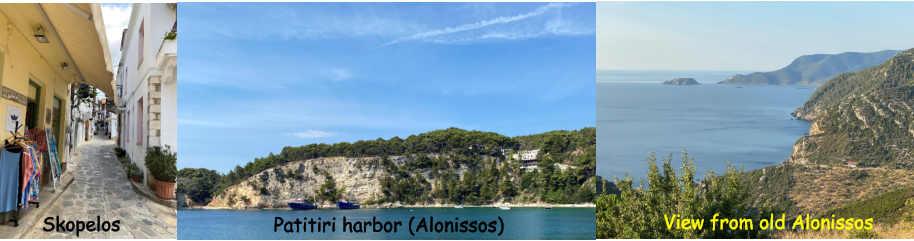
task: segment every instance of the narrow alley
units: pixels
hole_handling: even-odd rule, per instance
[[[50,208],[23,238],[37,239],[77,238],[160,239],[176,239],[176,210],[156,203],[138,194],[132,189],[128,179],[114,153],[115,142],[102,135],[97,135],[92,140],[75,149],[70,161],[70,175],[74,175],[75,180],[56,202],[51,204],[42,204],[42,208]],[[44,222],[45,217],[57,217],[69,221],[95,221],[99,215],[102,222],[120,220],[120,230],[116,232],[80,232],[78,238],[75,232],[57,231],[47,232],[41,229],[48,227]]]

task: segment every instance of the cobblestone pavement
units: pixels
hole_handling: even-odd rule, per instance
[[[57,201],[46,208],[51,208],[31,229],[25,238],[53,239],[62,238],[77,238],[158,239],[176,239],[176,213],[173,209],[163,206],[135,193],[114,153],[115,142],[102,136],[97,136],[92,140],[83,144],[75,150],[68,168],[68,172],[74,172],[75,180]],[[41,229],[49,226],[43,219],[56,216],[67,221],[94,221],[100,218],[102,222],[120,220],[118,232],[94,232],[80,231],[78,238],[75,231],[69,232],[63,230],[47,232]]]

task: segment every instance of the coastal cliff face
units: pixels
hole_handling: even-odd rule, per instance
[[[381,178],[389,174],[380,163],[381,157],[362,157],[356,158],[334,157],[289,162],[266,170],[226,189],[209,203],[208,208],[288,208],[287,202],[291,199],[306,197],[320,188],[328,180],[322,172],[326,171],[334,181],[338,189],[345,187],[346,191],[342,196],[361,202],[378,199],[383,196],[381,188]],[[415,158],[412,156],[389,156],[389,160],[399,167]],[[410,175],[423,175],[434,186],[436,179],[432,178],[430,171],[419,169]],[[317,203],[320,208],[336,208],[336,203],[329,200],[324,200]],[[289,173],[301,173],[297,178],[277,175],[275,173]],[[456,169],[456,173],[461,176],[467,169],[464,165]],[[399,203],[383,203],[379,206],[399,206]],[[261,180],[261,175],[269,176],[265,181]],[[430,154],[429,157],[436,158],[437,154]],[[261,185],[266,191],[260,191]]]
[[[287,200],[306,197],[311,194],[327,181],[322,171],[327,171],[334,180],[338,188],[346,187],[350,199],[367,200],[379,196],[380,186],[379,177],[389,174],[381,166],[368,164],[380,161],[380,157],[351,158],[340,157],[327,157],[291,162],[268,169],[240,183],[227,188],[209,203],[207,207],[228,208],[243,208],[248,207],[271,208],[280,208],[287,207]],[[287,173],[291,170],[295,174],[301,173],[299,178],[276,175],[276,173]],[[388,158],[401,166],[406,157],[399,156]],[[336,204],[328,201],[319,204],[323,207],[329,207]],[[267,175],[266,181],[261,181],[261,175]],[[261,192],[260,187],[264,187],[267,192]],[[248,200],[241,200],[242,196]]]
[[[675,79],[663,82],[662,84],[667,85],[700,85],[697,81],[692,78],[679,78]]]
[[[914,167],[914,87],[899,87],[848,98],[824,110],[820,117],[815,120],[810,130],[810,135],[799,139],[794,146],[794,152],[785,163],[792,164],[809,164],[844,165],[850,160],[869,166],[898,165],[902,167]]]

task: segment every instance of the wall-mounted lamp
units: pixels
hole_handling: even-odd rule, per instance
[[[50,43],[45,35],[44,31],[40,24],[39,25],[36,32],[35,31],[34,36],[39,43]]]
[[[63,62],[61,66],[62,70],[68,70],[69,68],[66,62]]]

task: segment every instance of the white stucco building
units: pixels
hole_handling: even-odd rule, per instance
[[[109,112],[107,113],[106,122],[107,123],[109,130],[109,135],[112,140],[116,140],[118,131],[117,124],[117,115],[113,113]]]
[[[121,55],[116,76],[119,103],[118,110],[118,145],[126,150],[131,160],[144,170],[144,179],[150,188],[155,188],[155,181],[146,170],[144,159],[147,147],[169,145],[172,151],[177,152],[177,98],[176,85],[177,39],[166,39],[166,33],[176,30],[177,5],[169,3],[134,4],[128,26],[123,32],[121,44]]]
[[[539,152],[538,148],[537,150],[534,150],[522,151],[512,156],[515,160],[536,160],[536,157]]]
[[[537,150],[532,150],[522,151],[516,154],[512,155],[512,158],[521,162],[521,168],[530,171],[534,170],[538,168],[536,164],[537,160],[537,156],[539,152],[538,148]]]
[[[91,103],[79,103],[76,108],[71,109],[71,115],[75,117],[74,121],[70,122],[71,133],[70,134],[70,142],[74,148],[78,147],[85,143],[92,134],[93,130],[94,117],[93,114],[93,108]]]

